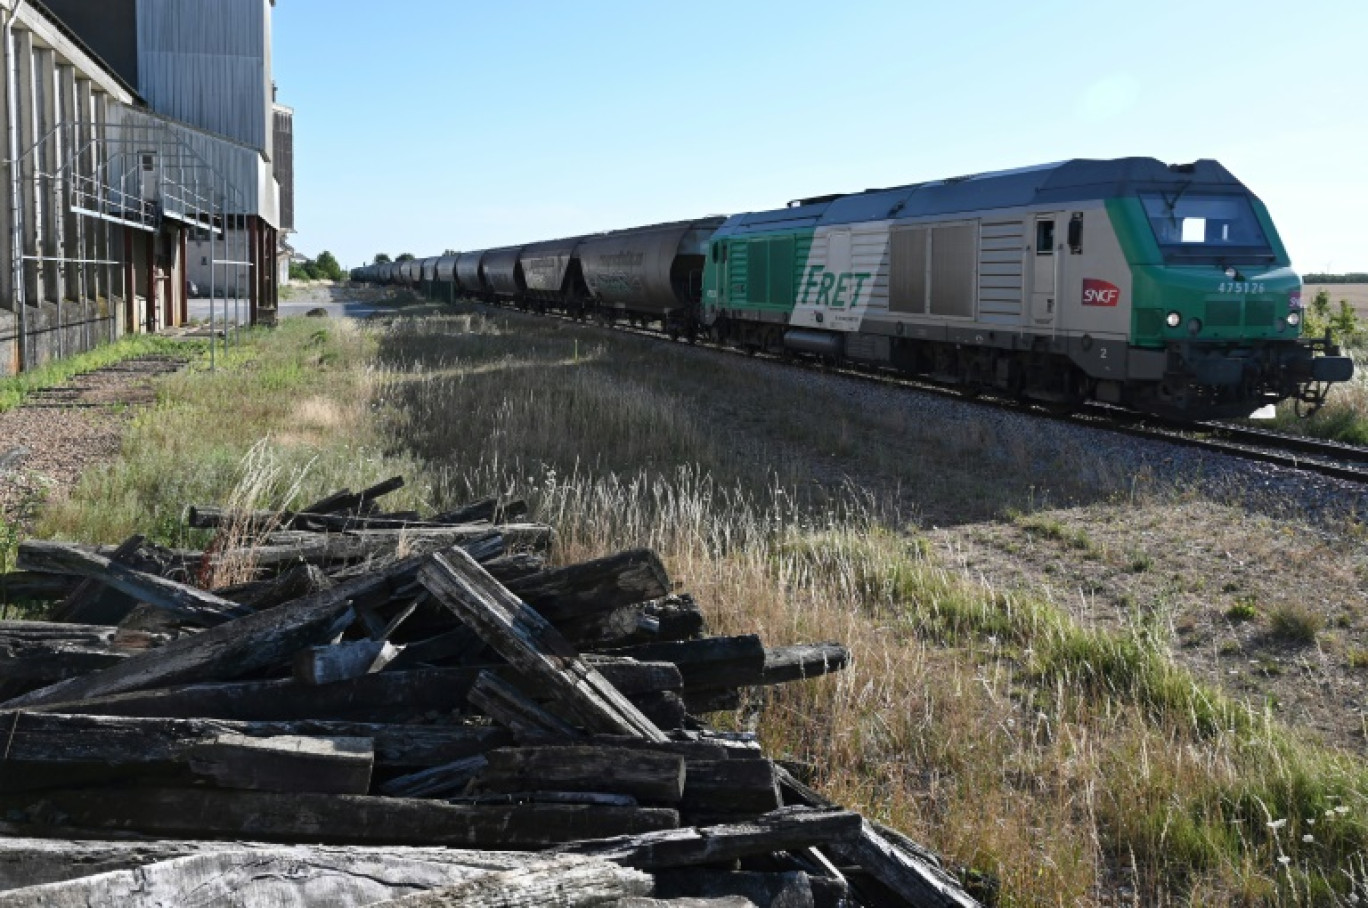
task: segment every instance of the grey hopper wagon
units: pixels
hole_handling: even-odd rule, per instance
[[[519,259],[523,246],[514,246],[491,250],[486,253],[482,267],[483,275],[489,291],[498,299],[521,299],[526,289],[523,271]]]
[[[621,230],[583,240],[579,249],[579,257],[586,285],[594,300],[601,306],[624,314],[666,321],[679,321],[691,313],[701,294],[703,268],[708,240],[725,219],[713,217]]]
[[[438,259],[435,267],[436,281],[443,284],[448,284],[455,281],[455,271],[458,255],[444,255]]]
[[[573,237],[528,245],[521,250],[520,261],[527,299],[541,302],[571,303],[587,299],[589,293],[584,281],[577,251],[583,241],[583,237]]]
[[[468,296],[477,297],[482,297],[488,293],[489,289],[483,280],[482,265],[486,253],[485,249],[461,253],[457,259],[455,267],[456,279],[460,292]]]
[[[457,285],[455,275],[455,269],[458,256],[454,254],[448,254],[438,258],[435,269],[435,283],[432,291],[449,302],[455,299]]]

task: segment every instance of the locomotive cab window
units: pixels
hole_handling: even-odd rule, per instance
[[[1053,220],[1039,220],[1036,224],[1036,254],[1043,256],[1053,255],[1055,244],[1055,224]]]
[[[1140,198],[1157,241],[1168,261],[1201,262],[1267,261],[1273,259],[1273,253],[1260,223],[1247,196],[1204,194],[1187,192],[1163,193],[1143,193]]]

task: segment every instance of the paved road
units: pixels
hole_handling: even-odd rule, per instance
[[[363,319],[384,308],[371,302],[353,301],[334,301],[328,302],[306,301],[281,301],[279,308],[280,317],[302,316],[316,308],[326,309],[330,317]],[[245,324],[248,317],[248,304],[246,300],[238,300],[235,314],[233,300],[227,300],[225,314],[225,301],[221,299],[214,302],[214,324],[221,324],[225,318],[229,323],[240,322]],[[206,299],[190,299],[189,314],[192,321],[208,320],[210,316],[210,301]]]

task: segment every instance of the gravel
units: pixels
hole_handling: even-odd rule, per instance
[[[1139,492],[1199,493],[1208,498],[1274,516],[1338,522],[1348,517],[1368,520],[1368,487],[1349,481],[1154,439],[1137,438],[1096,427],[1048,419],[1025,410],[1004,409],[955,397],[803,368],[783,368],[774,362],[736,358],[744,369],[757,369],[757,376],[779,369],[789,381],[810,394],[836,395],[855,414],[872,414],[906,424],[910,430],[903,440],[909,444],[937,443],[959,449],[985,474],[1026,470],[1031,483],[1042,490],[1059,489],[1066,500],[1072,494],[1133,494]],[[698,349],[695,354],[728,355]],[[847,465],[851,473],[859,473],[857,463]]]

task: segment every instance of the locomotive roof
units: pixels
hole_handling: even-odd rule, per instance
[[[1246,191],[1242,183],[1215,160],[1203,159],[1186,165],[1168,165],[1153,158],[1135,157],[1110,160],[1077,159],[1032,167],[965,176],[910,185],[801,200],[785,208],[735,215],[727,220],[718,235],[952,214],[1131,196],[1138,192],[1192,186],[1228,191]]]

